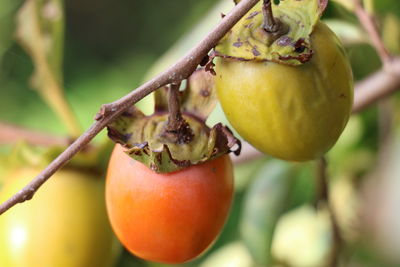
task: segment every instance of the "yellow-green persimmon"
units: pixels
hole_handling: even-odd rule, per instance
[[[42,186],[31,200],[16,206],[0,216],[0,266],[9,267],[73,267],[94,266],[108,267],[113,265],[120,248],[113,234],[107,218],[104,195],[104,179],[74,170],[61,170]],[[37,168],[22,168],[12,173],[0,192],[0,200],[4,201],[28,183],[41,170]]]
[[[335,34],[323,23],[319,21],[311,35],[311,41],[313,56],[308,62],[298,66],[292,66],[266,61],[247,61],[225,58],[216,58],[216,83],[219,100],[228,119],[241,136],[254,146],[263,152],[278,158],[293,161],[304,161],[314,159],[323,155],[334,145],[342,132],[349,118],[353,101],[353,80],[351,68],[343,48]]]

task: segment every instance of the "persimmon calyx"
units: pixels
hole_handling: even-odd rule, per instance
[[[190,142],[176,142],[166,135],[165,128],[168,122],[168,113],[167,88],[161,88],[156,91],[154,95],[155,99],[155,112],[149,116],[144,115],[139,109],[133,107],[124,113],[107,127],[109,137],[115,142],[120,144],[125,148],[125,152],[134,159],[140,161],[155,172],[166,173],[180,170],[188,167],[192,165],[200,164],[225,154],[231,152],[234,147],[237,148],[233,151],[237,156],[240,152],[241,146],[240,142],[227,127],[219,123],[210,129],[204,122],[215,106],[217,100],[214,88],[214,79],[212,75],[204,70],[200,69],[193,73],[193,75],[188,79],[186,89],[180,92],[180,101],[182,114],[182,118],[192,134]]]
[[[251,60],[258,61],[271,61],[293,66],[300,65],[310,60],[312,56],[313,52],[310,42],[310,36],[327,5],[327,0],[282,0],[279,4],[275,4],[272,0],[272,8],[275,19],[280,22],[283,28],[278,35],[272,35],[264,29],[264,22],[262,8],[262,1],[247,13],[224,37],[215,48],[215,53],[217,56],[247,61]]]

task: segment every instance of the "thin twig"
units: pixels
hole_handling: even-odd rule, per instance
[[[81,150],[101,131],[112,121],[116,118],[128,108],[152,92],[164,85],[180,82],[191,74],[195,70],[197,66],[208,53],[218,42],[259,0],[243,0],[234,7],[230,13],[226,15],[218,25],[196,46],[186,55],[175,64],[159,75],[139,87],[127,95],[112,103],[103,105],[100,111],[95,118],[96,120],[89,129],[85,132],[52,162],[37,176],[27,185],[9,199],[0,205],[0,215],[16,204],[31,199],[36,191],[59,169],[63,166],[77,153]]]
[[[318,192],[317,201],[318,199],[318,204],[322,204],[326,206],[330,214],[330,218],[333,232],[333,237],[334,245],[329,266],[334,267],[339,266],[339,260],[342,244],[343,244],[339,226],[334,210],[330,203],[329,194],[329,184],[327,170],[327,160],[323,157],[317,161],[317,171],[316,175]]]
[[[355,7],[355,13],[359,20],[361,24],[367,32],[370,37],[371,42],[378,54],[381,60],[384,65],[391,61],[392,58],[388,50],[387,50],[381,37],[377,26],[375,22],[373,17],[366,11],[362,4],[360,0],[353,0]]]
[[[27,143],[36,145],[45,146],[57,146],[66,147],[70,142],[69,138],[60,137],[46,133],[41,132],[37,131],[29,130],[25,128],[13,125],[6,123],[0,122],[0,144],[6,144],[15,143],[21,141],[27,142]]]

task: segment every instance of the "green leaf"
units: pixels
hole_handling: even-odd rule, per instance
[[[244,242],[249,249],[256,263],[265,266],[271,262],[270,248],[275,225],[279,217],[284,210],[289,191],[290,177],[291,173],[289,164],[282,161],[274,160],[264,165],[257,174],[254,181],[251,185],[246,194],[244,202],[244,209],[240,229]]]
[[[369,43],[369,39],[361,28],[357,25],[347,22],[343,20],[335,19],[327,19],[329,20],[324,20],[324,21],[335,34],[340,38],[344,45],[349,45],[365,43]]]
[[[385,16],[385,17],[383,25],[383,38],[384,42],[391,53],[396,54],[400,54],[400,19],[395,15],[391,13],[390,13]]]
[[[15,16],[17,9],[21,2],[21,0],[2,0],[0,3],[0,62],[3,55],[11,45],[13,41],[13,37],[15,25]]]

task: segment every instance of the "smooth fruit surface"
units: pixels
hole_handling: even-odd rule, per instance
[[[209,247],[219,234],[226,220],[231,205],[233,194],[233,175],[232,164],[229,156],[225,155],[199,165],[195,165],[177,172],[162,174],[154,172],[141,163],[132,159],[117,144],[111,157],[107,176],[106,193],[107,209],[112,226],[117,236],[129,251],[137,256],[147,260],[168,263],[182,263],[197,257]]]
[[[320,21],[316,26],[311,36],[311,44],[314,53],[310,61],[297,67],[269,62],[243,61],[221,58],[217,58],[216,65],[216,85],[219,98],[227,118],[240,135],[254,146],[263,152],[282,159],[294,161],[302,161],[314,159],[323,155],[335,144],[346,124],[350,114],[353,101],[353,81],[351,68],[340,42],[332,31]]]
[[[104,180],[73,170],[61,170],[54,175],[29,201],[19,204],[0,216],[0,266],[9,267],[64,267],[111,266],[118,250],[118,246],[107,219],[104,198]],[[0,200],[3,201],[26,185],[40,170],[28,168],[16,171],[2,189],[0,195]]]

